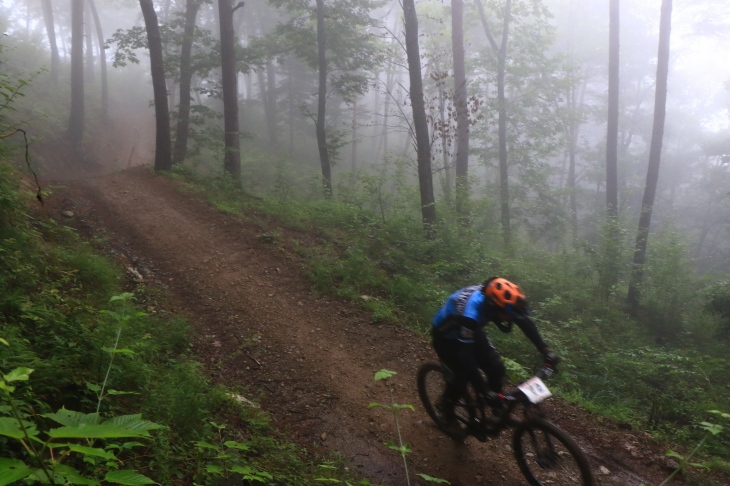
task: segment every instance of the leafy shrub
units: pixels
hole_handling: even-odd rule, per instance
[[[707,294],[707,299],[704,305],[705,309],[715,314],[721,319],[720,325],[720,329],[721,336],[726,338],[730,336],[730,282],[724,281],[716,284],[711,287]]]

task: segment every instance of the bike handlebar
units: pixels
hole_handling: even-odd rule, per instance
[[[517,386],[506,393],[500,394],[500,398],[505,401],[516,401],[521,402],[528,399],[524,394]],[[535,376],[545,381],[551,378],[553,374],[558,373],[554,366],[546,362],[535,374]]]
[[[534,375],[542,380],[546,380],[551,378],[553,374],[557,373],[557,370],[555,366],[547,363],[545,363],[539,371]]]

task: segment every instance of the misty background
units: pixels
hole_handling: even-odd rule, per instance
[[[656,122],[661,7],[669,0],[624,0],[620,5],[616,145],[609,145],[609,3],[604,0],[545,0],[417,1],[416,8],[427,141],[416,137],[418,130],[403,15],[407,3],[361,0],[247,0],[244,5],[226,0],[233,33],[233,89],[225,84],[226,33],[218,1],[4,0],[0,5],[2,94],[13,110],[1,120],[4,127],[25,127],[32,139],[31,149],[38,172],[50,180],[146,164],[184,177],[221,179],[273,206],[281,218],[311,217],[302,227],[325,225],[353,233],[341,274],[321,268],[316,274],[347,298],[376,293],[374,279],[361,278],[366,259],[392,279],[377,290],[409,319],[422,325],[448,291],[496,274],[512,278],[526,288],[540,325],[575,365],[565,373],[569,399],[602,413],[636,417],[658,434],[685,434],[713,408],[728,407],[727,350],[730,328],[730,115],[730,4],[724,0],[675,1],[672,11],[665,120]],[[165,96],[156,99],[143,6],[154,7],[159,33]],[[655,197],[650,204],[651,223],[641,227],[653,133],[663,127]],[[72,55],[73,4],[83,5],[82,57]],[[616,156],[616,207],[607,204],[611,148]],[[188,71],[183,66],[186,16],[194,22]],[[454,47],[453,24],[463,36],[463,63]],[[463,5],[462,24],[454,24],[453,9]],[[22,145],[16,142],[15,164],[23,166]],[[170,122],[158,123],[163,99]],[[504,347],[516,355],[525,349],[511,342]],[[718,439],[712,453],[729,457]]]
[[[556,250],[584,240],[594,241],[604,192],[608,37],[607,4],[597,1],[515,2],[506,87],[510,122],[509,162],[513,188],[516,230]],[[719,0],[676,4],[673,16],[666,127],[659,188],[654,213],[654,227],[674,227],[684,234],[694,266],[704,272],[728,271],[726,172],[730,67],[725,61],[729,7]],[[297,197],[316,197],[319,160],[314,125],[317,108],[316,46],[303,3],[251,1],[233,14],[239,50],[238,92],[242,138],[252,168],[241,181],[251,191],[270,191],[276,176],[269,166],[254,168],[257,151],[265,151],[292,181]],[[415,152],[410,129],[409,86],[403,41],[402,10],[397,3],[352,2],[346,7],[364,9],[358,28],[368,42],[358,46],[331,47],[330,57],[350,56],[329,72],[327,123],[336,196],[347,199],[358,176],[365,174],[415,175]],[[637,216],[644,184],[652,122],[660,1],[623,1],[621,5],[619,184],[621,218],[628,224]],[[70,54],[70,8],[65,2],[52,2],[60,60],[58,82],[50,83],[49,37],[40,2],[4,0],[2,8],[6,63],[21,75],[34,78],[33,89],[46,92],[43,100],[31,95],[18,103],[27,123],[49,116],[62,117],[67,108]],[[434,185],[440,205],[451,204],[449,187],[454,185],[455,134],[449,5],[441,2],[418,2],[425,99],[430,122]],[[486,202],[473,216],[487,227],[495,222],[490,205],[499,184],[494,56],[473,5],[467,5],[464,26],[468,93],[473,103],[468,164],[473,198]],[[150,121],[152,93],[148,55],[129,30],[145,26],[137,2],[96,0],[108,77],[108,116],[115,120]],[[199,33],[192,51],[202,65],[193,75],[190,153],[184,162],[204,171],[220,171],[220,78],[216,64],[217,12],[212,3],[202,3],[196,22]],[[174,120],[178,93],[179,69],[174,66],[186,2],[169,0],[154,2],[163,31],[170,110]],[[92,16],[85,12],[85,96],[91,119],[99,112],[100,73],[99,42]],[[573,127],[575,131],[575,187],[568,187],[568,147]],[[500,2],[484,2],[494,29],[499,30]],[[349,85],[336,86],[345,73],[361,76]],[[150,133],[137,127],[135,138],[151,141]],[[126,140],[130,151],[139,141]]]

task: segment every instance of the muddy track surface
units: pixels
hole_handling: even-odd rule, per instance
[[[236,218],[220,213],[199,198],[179,189],[178,184],[141,166],[110,175],[65,182],[56,187],[47,204],[50,215],[90,236],[104,236],[122,263],[140,274],[147,285],[161,285],[170,296],[171,308],[164,310],[183,314],[195,328],[195,351],[214,381],[247,387],[251,396],[272,414],[278,427],[302,445],[314,451],[336,452],[344,457],[350,469],[375,482],[387,485],[406,485],[401,457],[382,444],[387,441],[398,442],[392,415],[382,410],[367,408],[370,402],[389,403],[387,388],[373,381],[373,373],[383,368],[396,371],[395,402],[414,405],[415,411],[400,414],[402,438],[413,446],[409,458],[412,484],[423,484],[415,472],[449,480],[452,485],[525,485],[513,458],[509,433],[482,444],[470,438],[463,444],[454,443],[436,429],[420,405],[415,386],[415,372],[420,365],[435,358],[426,338],[402,326],[390,324],[373,325],[364,311],[351,303],[313,293],[294,245],[318,245],[316,236],[290,230],[252,217]],[[613,425],[554,398],[548,406],[550,418],[570,432],[589,455],[599,484],[638,486],[644,482],[658,483],[669,474],[663,448],[653,443],[647,435]]]

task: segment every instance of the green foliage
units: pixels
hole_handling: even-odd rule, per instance
[[[0,229],[0,310],[0,377],[0,484],[9,484],[31,476],[54,478],[55,485],[74,481],[78,484],[173,484],[192,477],[200,484],[213,484],[223,474],[271,485],[309,484],[322,474],[303,449],[290,444],[273,429],[270,418],[262,411],[232,399],[229,391],[212,384],[190,354],[190,328],[182,319],[160,311],[165,299],[154,290],[139,285],[134,293],[126,292],[107,299],[119,286],[119,270],[96,254],[69,229],[32,219],[23,208],[28,198],[20,191],[10,168],[0,164],[1,219],[10,223]],[[343,484],[370,484],[355,480],[340,466],[329,475]],[[211,425],[210,421],[232,420],[238,428]],[[202,449],[195,444],[214,443],[215,449]],[[149,312],[140,312],[139,305],[144,304]]]
[[[407,404],[398,404],[394,402],[392,383],[390,379],[394,377],[397,373],[386,369],[382,369],[374,374],[374,381],[382,381],[388,388],[391,400],[389,404],[384,404],[373,402],[368,405],[369,408],[382,408],[392,413],[394,419],[398,437],[398,443],[389,442],[385,442],[386,447],[400,454],[403,461],[406,478],[406,484],[411,485],[410,481],[409,470],[406,457],[407,454],[412,452],[410,444],[403,442],[398,418],[401,411],[406,410],[414,411],[413,405]],[[416,474],[428,482],[441,483],[449,484],[447,481],[432,477],[425,474]]]
[[[709,408],[720,408],[730,397],[727,387],[728,365],[724,343],[715,339],[721,316],[707,314],[710,294],[721,307],[724,286],[711,287],[704,298],[686,290],[707,288],[707,284],[693,276],[686,262],[685,243],[668,224],[650,246],[651,258],[643,291],[647,301],[640,319],[633,319],[615,302],[625,291],[628,265],[618,265],[616,284],[606,293],[601,288],[601,273],[607,268],[599,231],[594,242],[558,252],[536,247],[516,239],[514,249],[519,256],[506,259],[501,249],[501,237],[483,226],[458,227],[444,210],[434,238],[426,240],[421,230],[417,195],[405,189],[407,176],[400,182],[398,163],[393,162],[377,171],[342,179],[334,201],[293,199],[303,178],[281,175],[279,187],[288,186],[286,191],[257,198],[212,189],[207,197],[224,200],[271,232],[276,223],[299,229],[314,228],[317,245],[298,244],[297,249],[307,262],[314,289],[348,298],[369,311],[374,322],[399,320],[426,332],[434,312],[450,292],[459,287],[480,282],[489,276],[500,275],[518,282],[529,298],[535,320],[549,345],[565,360],[554,386],[556,392],[599,414],[646,429],[663,438],[681,441],[699,440],[700,431],[693,427]],[[519,332],[505,334],[492,332],[492,338],[508,362],[511,381],[519,381],[533,364],[534,348]],[[630,232],[619,229],[618,262],[631,252]],[[707,439],[705,451],[723,457],[730,455],[720,440]],[[255,218],[258,210],[267,215],[266,220]]]
[[[7,130],[7,126],[4,121],[6,111],[16,110],[13,105],[17,100],[25,95],[23,91],[28,85],[28,81],[19,77],[17,72],[9,73],[7,63],[5,59],[5,47],[0,44],[0,65],[4,69],[0,73],[0,129],[3,133]],[[15,67],[9,69],[15,70]]]
[[[717,283],[710,288],[704,305],[707,310],[718,315],[721,320],[720,329],[721,335],[726,338],[730,336],[730,282],[725,281]]]
[[[390,442],[385,443],[386,447],[397,452],[401,455],[403,461],[407,484],[410,485],[409,471],[406,458],[406,454],[411,452],[410,445],[403,442],[398,421],[398,416],[400,411],[405,409],[414,410],[412,406],[408,404],[396,404],[393,399],[393,393],[389,379],[398,374],[393,371],[383,369],[374,374],[374,381],[384,381],[388,387],[390,394],[391,404],[381,404],[374,401],[367,406],[370,408],[379,407],[391,412],[394,418],[398,436],[398,444]]]
[[[692,458],[702,446],[709,437],[716,436],[723,432],[724,428],[722,425],[704,421],[698,423],[698,428],[706,432],[704,436],[694,448],[686,457],[681,454],[671,450],[667,451],[666,456],[678,459],[680,462],[678,466],[659,486],[663,486],[668,483],[678,473],[688,467],[692,467],[704,470],[709,472],[711,468],[708,463],[700,463],[690,462]],[[730,419],[730,414],[716,410],[710,410],[709,412],[717,415],[725,419]]]
[[[62,426],[54,428],[44,427],[40,417],[33,413],[27,401],[15,399],[15,392],[19,382],[28,382],[33,369],[20,367],[2,376],[0,383],[0,393],[9,407],[10,417],[0,416],[0,435],[16,440],[27,454],[28,465],[18,457],[0,457],[0,464],[5,463],[8,478],[0,476],[1,485],[28,478],[50,484],[101,484],[92,477],[104,473],[104,481],[120,484],[157,484],[134,470],[116,470],[123,462],[123,457],[118,455],[142,444],[135,442],[115,443],[114,439],[144,438],[149,437],[149,431],[161,428],[158,424],[141,419],[140,415],[117,416],[104,419],[97,413],[87,414],[61,409],[54,413],[42,416]],[[82,456],[85,463],[96,467],[92,469],[93,473],[80,471],[70,465],[75,455]],[[49,449],[55,453],[46,457]]]
[[[120,28],[107,40],[105,48],[110,49],[115,45],[113,67],[126,67],[128,63],[139,64],[138,51],[148,49],[146,28],[142,26],[134,26],[126,30]],[[160,25],[160,35],[163,47],[163,61],[166,73],[175,79],[179,79],[179,74],[180,63],[179,59],[184,27],[184,13],[178,11],[170,23]],[[204,76],[211,70],[216,68],[219,63],[219,48],[218,41],[214,40],[210,31],[196,27],[193,37],[193,52],[191,58],[191,64],[194,68],[196,73]]]
[[[195,445],[197,449],[199,458],[204,464],[204,469],[208,476],[214,478],[220,477],[225,478],[236,476],[245,481],[267,484],[274,477],[271,473],[250,465],[244,454],[251,448],[249,443],[245,441],[241,442],[232,440],[225,440],[223,433],[226,426],[210,422],[218,434],[218,442],[214,444],[204,441],[196,441]]]
[[[327,2],[325,9],[325,28],[327,43],[327,61],[328,83],[348,104],[367,91],[369,77],[384,62],[384,55],[376,37],[371,34],[371,29],[376,26],[376,22],[371,16],[371,11],[379,4],[369,0],[339,0],[335,2]],[[274,0],[272,4],[286,9],[293,15],[290,21],[277,27],[277,34],[286,40],[287,48],[312,69],[318,71],[316,19],[317,11],[310,2],[297,0]]]
[[[646,274],[646,280],[642,294],[642,305],[644,313],[644,325],[663,340],[676,338],[684,329],[684,319],[690,310],[702,305],[698,295],[687,294],[686,287],[693,285],[691,268],[689,260],[686,255],[688,246],[677,231],[672,228],[664,228],[652,237],[652,243],[649,248],[645,270]]]

